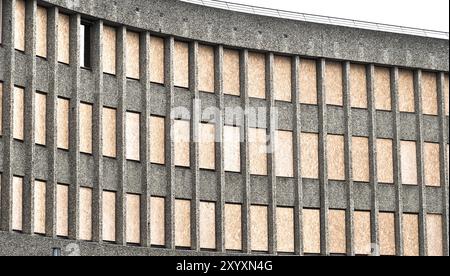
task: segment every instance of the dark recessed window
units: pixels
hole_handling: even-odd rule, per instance
[[[91,24],[87,22],[82,22],[80,28],[80,63],[81,67],[86,68],[90,68],[91,66]]]

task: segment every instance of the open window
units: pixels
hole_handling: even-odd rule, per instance
[[[92,27],[90,23],[85,21],[81,21],[80,32],[80,66],[83,68],[90,68],[91,66],[91,27]]]

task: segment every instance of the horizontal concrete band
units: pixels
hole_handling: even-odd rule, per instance
[[[173,0],[126,0],[120,1],[98,0],[50,0],[38,2],[46,2],[90,16],[152,32],[216,44],[222,44],[227,46],[313,57],[320,57],[357,62],[368,63],[442,71],[449,71],[449,45],[448,40],[437,39],[367,30],[346,27],[304,22],[233,12],[196,5]]]

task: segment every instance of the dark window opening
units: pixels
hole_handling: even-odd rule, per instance
[[[81,67],[86,68],[90,68],[91,66],[91,24],[87,22],[82,22],[80,27],[80,63]]]

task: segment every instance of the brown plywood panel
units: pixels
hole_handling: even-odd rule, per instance
[[[68,205],[69,191],[69,186],[65,185],[57,185],[56,198],[56,228],[57,236],[63,237],[67,237],[69,232],[68,221],[68,209],[69,203]]]
[[[176,200],[175,203],[175,245],[178,247],[187,247],[185,248],[191,247],[191,216],[190,206],[191,204],[189,200]]]
[[[445,113],[448,117],[449,115],[449,100],[450,102],[449,94],[449,75],[446,74],[444,77],[444,88],[445,106]]]
[[[83,187],[81,187],[79,192],[80,210],[80,231],[79,235],[81,240],[92,241],[92,189]]]
[[[47,98],[45,94],[40,93],[36,93],[35,102],[35,112],[34,117],[35,115],[35,143],[41,145],[46,145],[46,104]]]
[[[403,244],[404,256],[419,256],[419,216],[412,214],[403,214]]]
[[[102,232],[104,241],[111,241],[111,242],[116,240],[116,227],[115,223],[116,219],[116,193],[112,192],[104,191],[103,194],[102,211],[103,209],[103,227]]]
[[[138,195],[127,194],[126,197],[126,233],[126,239],[127,243],[136,244],[140,244],[140,196]]]
[[[266,75],[265,64],[265,54],[253,53],[250,52],[248,55],[248,67],[249,97],[255,98],[266,99],[266,83],[265,79]]]
[[[232,172],[240,172],[241,168],[240,145],[240,127],[224,126],[224,167],[225,171]]]
[[[58,25],[58,62],[69,64],[70,60],[70,17],[67,15],[63,14],[59,14]]]
[[[430,115],[438,115],[438,111],[437,88],[437,77],[435,73],[424,72],[422,75],[422,110],[423,114]]]
[[[226,94],[238,96],[240,95],[240,60],[239,51],[227,49],[224,49],[224,63],[223,74],[224,81],[223,85],[224,93]]]
[[[69,100],[58,98],[57,103],[57,147],[61,149],[69,149]]]
[[[385,110],[389,111],[392,110],[391,88],[390,79],[390,69],[381,67],[375,67],[374,86],[375,104],[377,110]]]
[[[164,246],[165,244],[165,199],[157,197],[151,197],[151,245]]]
[[[3,110],[2,112],[3,108],[3,84],[4,83],[0,82],[0,135],[3,135],[3,125],[2,127],[3,121]]]
[[[92,118],[93,120],[92,115],[93,109],[92,105],[88,104],[81,103],[79,107],[80,113],[80,152],[90,154],[92,153]]]
[[[163,38],[156,37],[151,35],[150,42],[150,78],[151,82],[155,83],[164,84],[165,76],[164,72],[165,70],[164,62],[165,56],[164,51],[165,47],[165,43]]]
[[[126,51],[127,49],[126,58],[126,72],[127,78],[138,79],[140,78],[140,37],[139,33],[131,32],[127,32],[127,40]]]
[[[345,167],[344,144],[344,136],[336,135],[328,135],[327,140],[328,145],[327,148],[328,172],[328,176],[330,180],[345,180]]]
[[[150,119],[150,159],[152,163],[159,164],[165,164],[165,118],[151,116]]]
[[[201,169],[205,169],[214,170],[215,168],[215,125],[211,124],[200,124],[199,131],[199,165]]]
[[[259,251],[264,252],[268,251],[268,208],[265,206],[251,206],[251,247],[252,251]]]
[[[360,182],[369,182],[370,175],[369,164],[369,139],[362,137],[352,137],[352,154],[353,180]]]
[[[47,57],[47,9],[43,7],[39,6],[37,6],[36,31],[36,55],[45,58]]]
[[[393,161],[393,141],[389,139],[377,139],[377,162],[378,180],[380,183],[391,184],[394,182]]]
[[[326,103],[329,105],[343,106],[343,77],[342,64],[338,62],[327,62],[326,65],[325,87],[326,95]]]
[[[225,223],[224,221],[225,227],[225,248],[228,250],[242,250],[242,209],[241,205],[235,204],[225,204]]]
[[[401,165],[402,183],[406,185],[418,185],[417,169],[416,148],[416,143],[411,141],[401,141]]]
[[[24,138],[24,89],[18,87],[14,87],[13,100],[14,100],[13,111],[13,137],[14,139],[23,140]]]
[[[190,87],[189,86],[189,46],[187,43],[179,42],[175,42],[174,61],[174,80],[175,86],[186,88]]]
[[[427,230],[428,252],[428,256],[444,256],[443,247],[443,226],[442,215],[428,214],[427,217]]]
[[[303,178],[315,179],[319,179],[319,146],[318,141],[319,143],[319,138],[318,134],[308,133],[301,133],[301,172]]]
[[[304,209],[303,212],[303,232],[304,252],[312,254],[319,254],[321,251],[321,231],[320,214],[320,210]]]
[[[116,158],[117,145],[116,122],[116,113],[117,113],[115,109],[103,107],[103,155],[107,157]]]
[[[441,186],[440,175],[440,145],[436,143],[424,143],[424,162],[425,184],[428,186],[432,186],[437,187]]]
[[[366,109],[368,105],[367,98],[368,100],[367,93],[367,88],[366,69],[364,65],[351,64],[351,68],[350,73],[350,88],[351,102],[351,106],[355,108],[361,108]]]
[[[34,181],[34,233],[41,234],[45,234],[46,232],[46,183],[41,181]]]
[[[190,122],[186,121],[176,120],[174,124],[175,156],[175,166],[188,167],[190,166]]]
[[[414,91],[413,72],[408,70],[399,70],[399,92],[398,90],[399,96],[398,94],[399,100],[399,108],[400,112],[415,112],[415,96]]]
[[[12,190],[12,229],[16,231],[22,231],[23,229],[23,178],[21,177],[13,177]]]
[[[292,102],[292,87],[291,89],[292,73],[291,58],[287,57],[279,56],[275,56],[274,61],[274,92],[275,100],[281,101]]]
[[[205,249],[216,249],[216,234],[215,203],[205,202],[200,202],[200,219],[199,217],[200,223],[200,248]]]
[[[329,210],[329,234],[330,252],[338,254],[346,254],[346,215],[345,211],[339,210]]]
[[[117,32],[115,28],[113,27],[108,26],[104,26],[103,29],[103,72],[109,74],[115,75],[116,73],[116,58]]]
[[[129,160],[140,161],[140,114],[136,113],[128,112],[126,114],[126,158]]]
[[[199,45],[198,52],[198,64],[199,90],[205,92],[209,92],[214,93],[215,76],[214,71],[215,73],[214,66],[214,48],[209,46],[203,45]]]
[[[355,250],[356,254],[361,255],[371,255],[371,212],[354,212],[354,224],[355,246]]]
[[[313,60],[301,59],[300,64],[299,81],[300,79],[300,102],[303,104],[317,105],[317,74],[316,61]]]
[[[15,15],[15,49],[21,51],[25,51],[25,21],[26,5],[24,0],[16,0]]]
[[[289,131],[276,131],[275,138],[275,148],[276,176],[281,177],[294,177],[293,142],[293,133]]]
[[[267,137],[265,129],[261,129],[249,128],[249,139],[250,173],[254,175],[267,175]]]
[[[277,207],[277,246],[278,252],[284,252],[289,253],[295,251],[295,244],[294,209],[292,208],[285,208]]]
[[[379,232],[380,250],[380,254],[384,256],[396,256],[396,243],[395,220],[395,213],[379,213]]]

